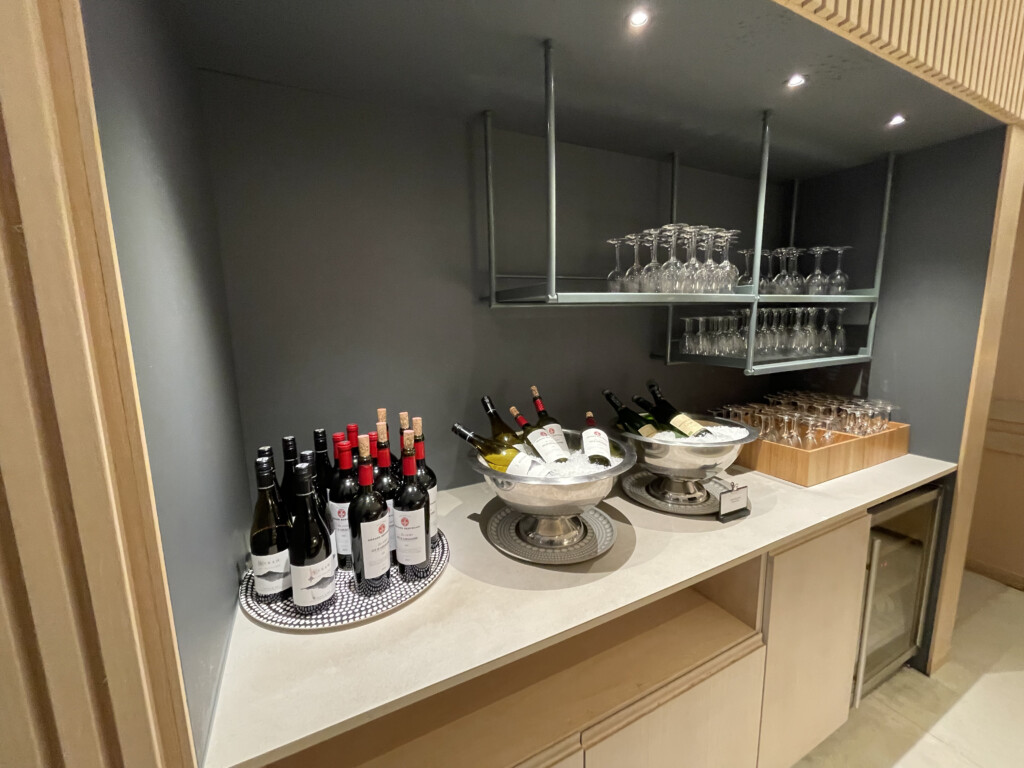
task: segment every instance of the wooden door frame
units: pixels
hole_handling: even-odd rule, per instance
[[[56,717],[61,749],[79,764],[149,766],[194,766],[196,762],[179,660],[100,151],[80,6],[77,0],[5,0],[0,5],[0,96],[13,174],[16,216],[0,258],[5,316],[0,321],[0,395],[9,418],[0,423],[0,462],[9,513],[17,535],[10,557],[23,565],[34,634],[48,691],[42,691]],[[58,579],[30,579],[31,562],[53,562],[55,557],[65,566]],[[41,609],[64,608],[65,627],[59,629]],[[73,647],[60,654],[53,643],[59,636]],[[73,741],[81,733],[93,735],[91,741]],[[64,544],[61,552],[49,552],[55,542]],[[76,708],[69,693],[80,692]]]

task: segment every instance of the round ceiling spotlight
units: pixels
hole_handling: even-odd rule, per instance
[[[888,127],[893,127],[901,125],[905,123],[906,119],[904,115],[897,113],[890,120],[887,124]]]
[[[630,26],[637,28],[647,25],[650,19],[649,13],[641,7],[631,12],[628,18]]]
[[[787,87],[792,88],[797,88],[806,84],[807,80],[805,76],[799,73],[795,73],[789,77],[786,83]]]

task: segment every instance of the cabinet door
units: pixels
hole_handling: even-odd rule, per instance
[[[748,768],[754,768],[756,763],[765,653],[763,646],[649,712],[585,750],[585,768]]]
[[[846,721],[848,716],[862,610],[870,519],[866,516],[769,558],[769,597],[766,638],[767,652],[758,768],[789,768]]]

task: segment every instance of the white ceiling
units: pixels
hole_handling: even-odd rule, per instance
[[[969,105],[767,0],[650,0],[651,23],[636,32],[625,21],[636,3],[611,0],[372,0],[163,0],[175,19],[193,63],[200,67],[381,104],[401,104],[465,118],[492,108],[497,126],[540,134],[543,130],[543,39],[554,40],[558,139],[656,157],[677,150],[685,164],[753,176],[758,170],[761,110],[774,111],[771,174],[775,179],[810,176],[872,160],[889,151],[904,152],[991,128],[1000,124]],[[783,83],[794,71],[807,75],[808,85],[790,92]],[[884,125],[895,112],[906,114],[907,124],[894,129]]]

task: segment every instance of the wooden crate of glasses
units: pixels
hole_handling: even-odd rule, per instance
[[[805,449],[759,439],[744,446],[735,464],[806,487],[811,486],[876,465],[908,453],[910,424],[890,422],[887,428],[877,433],[861,436],[836,432],[832,443],[813,449]]]

